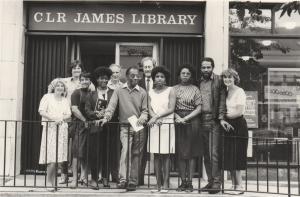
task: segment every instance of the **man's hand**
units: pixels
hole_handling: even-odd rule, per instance
[[[144,118],[140,117],[137,121],[137,126],[143,126],[143,125],[145,122]]]
[[[229,132],[231,129],[234,130],[234,127],[228,123],[228,122],[224,120],[220,120],[220,123],[222,127],[223,127],[225,131]]]
[[[105,118],[99,120],[95,120],[95,125],[97,126],[101,126],[101,127],[109,121]]]

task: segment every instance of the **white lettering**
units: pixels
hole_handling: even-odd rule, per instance
[[[136,18],[136,14],[131,14],[132,16],[132,22],[130,23],[135,24],[140,24],[140,20],[137,21]]]
[[[102,13],[97,15],[96,13],[92,13],[92,22],[95,23],[104,23],[103,19],[103,15],[105,14]]]
[[[152,14],[149,14],[148,16],[148,20],[147,24],[155,24],[156,22],[156,15]]]
[[[174,15],[170,15],[169,19],[167,23],[168,24],[177,24],[175,19]]]
[[[156,15],[158,16],[157,24],[166,24],[166,19],[165,21],[166,17],[167,16],[160,14]]]
[[[90,18],[89,20],[89,16],[86,12],[83,16],[82,21],[81,19],[81,23],[91,23]]]
[[[43,13],[39,12],[36,12],[34,15],[34,21],[38,23],[41,22],[42,22],[43,18],[41,17],[43,17]],[[39,17],[41,18],[38,18]]]
[[[194,20],[196,19],[197,15],[187,15],[190,20],[190,25],[194,25]]]
[[[185,15],[178,15],[179,20],[178,23],[178,24],[182,24],[186,25],[187,23],[186,18],[187,20],[187,16]]]
[[[77,18],[74,19],[75,24],[76,23],[79,23],[80,22],[81,14],[83,13],[77,13]]]
[[[116,17],[116,23],[119,24],[123,24],[124,22],[124,14],[117,14]]]
[[[48,12],[46,14],[46,22],[52,22],[50,23],[55,22],[54,18],[52,17],[51,19],[51,14],[52,13]]]
[[[106,23],[115,23],[115,14],[106,14],[107,17],[106,20],[107,18]]]
[[[142,19],[141,20],[141,24],[145,24],[146,22],[145,21],[145,17],[146,15],[145,14],[141,14]]]
[[[57,21],[59,23],[66,23],[66,18],[65,20],[66,14],[64,13],[57,13],[57,18],[58,16]]]

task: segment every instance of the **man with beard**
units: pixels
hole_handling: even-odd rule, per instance
[[[129,67],[126,71],[126,75],[127,81],[122,87],[115,90],[112,96],[108,106],[105,111],[104,118],[98,121],[97,120],[97,125],[101,123],[101,127],[110,120],[117,107],[118,107],[119,121],[126,124],[121,124],[120,129],[120,136],[122,147],[121,153],[119,174],[120,178],[120,182],[117,187],[119,188],[125,189],[127,185],[127,191],[135,191],[138,183],[138,174],[140,169],[141,163],[141,158],[146,140],[146,135],[144,129],[138,131],[134,131],[132,127],[128,125],[129,121],[128,120],[129,117],[136,116],[138,126],[145,124],[148,118],[147,97],[146,91],[142,88],[138,86],[139,74],[138,68],[133,66],[134,67]],[[126,178],[127,170],[128,172],[128,184]],[[129,164],[127,167],[127,163]]]
[[[204,159],[205,168],[207,173],[208,179],[208,184],[201,191],[207,191],[211,194],[215,194],[220,192],[221,186],[221,173],[218,162],[219,152],[220,124],[224,125],[227,124],[224,120],[224,118],[226,111],[226,107],[225,103],[226,99],[225,87],[222,85],[222,81],[220,76],[213,73],[214,65],[214,59],[206,57],[202,60],[201,67],[201,76],[199,86],[200,91],[202,96],[201,117],[201,136],[203,141]]]

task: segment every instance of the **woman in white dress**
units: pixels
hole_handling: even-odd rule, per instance
[[[168,81],[169,77],[169,73],[164,67],[158,66],[153,69],[151,74],[154,84],[153,88],[149,92],[149,111],[151,118],[148,124],[150,127],[150,131],[148,139],[148,152],[154,153],[154,166],[156,175],[157,183],[157,190],[153,190],[152,192],[157,192],[166,193],[167,191],[169,178],[170,154],[175,154],[175,139],[174,116],[174,112],[176,100],[175,94],[173,88],[166,86],[166,82]],[[163,188],[160,187],[163,185]]]
[[[68,125],[66,121],[71,117],[70,105],[68,101],[64,96],[66,91],[67,91],[66,86],[61,80],[57,80],[56,84],[54,86],[54,92],[45,94],[40,101],[39,112],[42,117],[42,121],[43,129],[41,145],[40,149],[40,153],[39,164],[47,164],[47,182],[54,186],[55,182],[55,166],[56,162],[60,163],[66,161],[67,161],[68,147]]]

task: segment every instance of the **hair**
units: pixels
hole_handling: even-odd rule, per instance
[[[53,90],[52,88],[51,93],[54,93],[55,92],[55,88],[59,82],[60,83],[63,84],[64,88],[64,93],[61,95],[65,97],[66,95],[67,97],[67,87],[65,83],[62,81],[64,80],[58,79],[56,80],[55,81],[53,86]]]
[[[71,62],[68,67],[68,71],[71,75],[72,73],[72,69],[78,66],[83,70],[81,61],[77,60],[75,60]]]
[[[158,66],[154,68],[153,69],[151,73],[151,77],[154,82],[155,80],[155,76],[158,74],[156,73],[161,73],[165,76],[166,80],[167,85],[168,84],[170,76],[170,74],[168,70],[162,66]]]
[[[91,79],[92,75],[91,77],[91,73],[87,72],[83,72],[80,74],[80,78],[83,77]]]
[[[181,81],[180,78],[180,74],[183,69],[187,69],[191,72],[191,76],[190,83],[193,84],[195,79],[195,72],[193,68],[194,67],[190,67],[192,66],[188,64],[185,64],[181,65],[177,71],[177,75],[176,73],[177,78]]]
[[[126,76],[128,76],[131,70],[131,69],[135,69],[139,71],[139,68],[136,66],[129,66],[131,67],[127,68],[126,72]]]
[[[100,66],[102,67],[97,67],[94,71],[92,75],[92,80],[91,80],[94,85],[97,86],[97,79],[101,76],[107,76],[109,80],[112,74],[112,72],[109,68],[105,67]]]
[[[225,76],[232,76],[234,79],[234,84],[236,85],[240,83],[240,79],[239,75],[234,69],[230,68],[225,70],[221,73],[222,80],[224,77]]]
[[[209,57],[204,57],[201,62],[201,66],[202,64],[202,62],[206,61],[211,63],[213,69],[215,66],[213,58]]]
[[[155,66],[156,68],[157,64],[156,60],[151,57],[145,57],[141,60],[140,64],[141,62],[141,66],[143,66],[144,62],[148,60],[152,61],[153,65],[154,68]]]
[[[110,69],[113,67],[118,67],[121,71],[121,66],[117,64],[114,64],[114,63],[110,65],[109,68]]]

